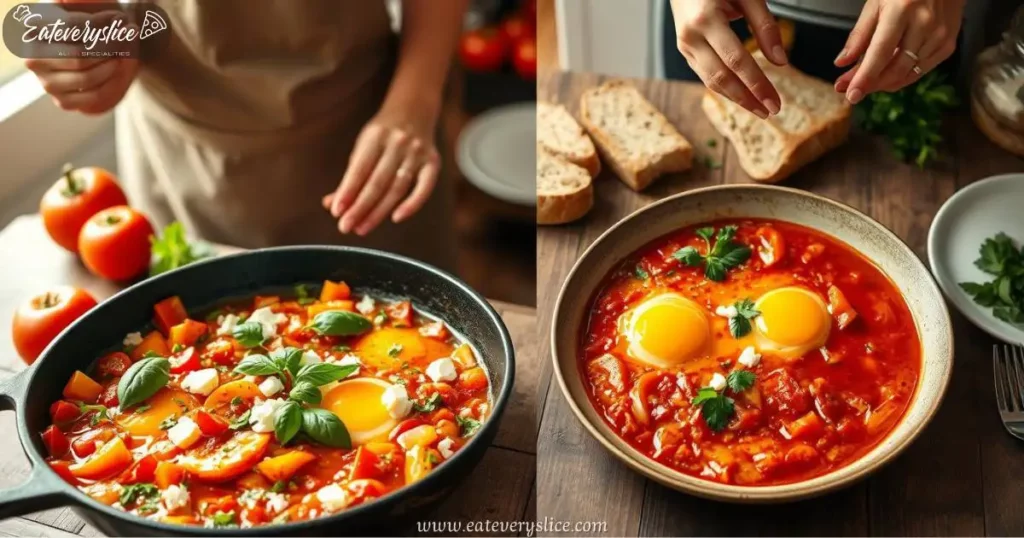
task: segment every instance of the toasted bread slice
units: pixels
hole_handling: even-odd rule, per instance
[[[587,170],[548,150],[538,144],[537,153],[537,224],[562,224],[576,220],[584,216],[592,208],[594,196],[591,176]]]
[[[593,143],[591,139],[564,106],[543,102],[537,102],[537,143],[550,151],[587,170],[591,177],[595,177],[599,174],[601,167],[600,161]]]
[[[759,52],[754,57],[778,91],[783,103],[779,114],[764,120],[717,93],[708,90],[702,98],[702,108],[713,125],[736,149],[741,166],[751,178],[759,182],[774,183],[783,179],[801,167],[846,141],[850,128],[851,108],[847,101],[827,83],[804,74],[789,66],[777,66],[767,61]]]
[[[632,85],[624,81],[612,81],[588,90],[580,98],[581,122],[593,139],[605,161],[628,186],[637,191],[644,189],[663,174],[688,170],[692,164],[692,146],[665,117]]]

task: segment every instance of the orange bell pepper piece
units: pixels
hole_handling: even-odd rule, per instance
[[[335,300],[345,300],[349,299],[351,295],[351,291],[349,287],[346,283],[341,281],[337,282],[333,282],[329,280],[325,280],[321,290],[320,299],[321,302],[327,302]]]
[[[159,302],[154,305],[154,323],[160,331],[165,334],[169,334],[170,328],[184,321],[187,317],[187,313],[181,300],[178,296],[173,296]]]
[[[318,458],[314,454],[299,450],[295,450],[273,457],[265,459],[256,466],[257,470],[267,478],[272,481],[287,481],[303,466],[313,461]]]
[[[192,345],[207,333],[208,328],[206,324],[201,322],[189,319],[185,319],[184,321],[170,328],[170,343],[172,346],[177,345],[187,347]]]
[[[103,386],[84,373],[76,370],[66,385],[63,391],[64,398],[70,400],[78,400],[90,403],[95,402],[96,400],[103,391]]]
[[[170,354],[170,349],[167,341],[161,333],[157,331],[152,331],[144,336],[142,342],[131,350],[131,358],[136,361],[144,357],[147,353],[151,352],[159,356],[166,357]]]

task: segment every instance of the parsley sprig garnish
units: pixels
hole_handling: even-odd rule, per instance
[[[685,265],[692,267],[704,265],[704,274],[708,279],[718,282],[724,281],[728,269],[734,268],[748,260],[751,254],[751,250],[748,246],[735,242],[733,239],[737,230],[737,226],[730,225],[721,227],[716,233],[714,227],[703,227],[695,230],[695,234],[704,240],[707,247],[707,255],[701,255],[699,250],[692,246],[683,247],[675,252],[671,256]]]
[[[724,429],[735,412],[734,399],[709,387],[702,387],[691,402],[695,406],[699,406],[703,417],[709,428],[716,432]],[[748,370],[735,370],[726,377],[726,383],[729,390],[736,394],[740,393],[752,387],[756,379],[756,375]]]
[[[1018,250],[1011,238],[1004,233],[1000,232],[984,241],[979,250],[979,258],[974,262],[976,267],[987,273],[996,276],[994,280],[984,283],[961,282],[960,286],[965,292],[972,296],[975,302],[982,306],[991,307],[996,318],[1009,323],[1024,323],[1024,251]]]
[[[736,315],[729,318],[729,326],[730,334],[735,338],[740,338],[748,334],[752,328],[752,320],[761,314],[754,306],[754,302],[748,298],[737,302],[732,305],[736,311]]]

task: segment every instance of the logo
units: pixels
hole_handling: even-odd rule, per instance
[[[22,58],[117,57],[138,58],[160,52],[169,40],[171,33],[167,15],[158,5],[143,3],[76,3],[70,4],[39,3],[41,4],[17,4],[5,16],[2,27],[4,43],[13,54]]]

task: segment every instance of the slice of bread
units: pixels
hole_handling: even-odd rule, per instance
[[[607,165],[611,167],[623,182],[636,191],[642,190],[663,174],[688,170],[692,164],[692,146],[664,116],[632,85],[624,81],[612,81],[588,90],[580,98],[581,122],[592,137]]]
[[[789,66],[777,66],[768,62],[759,51],[754,56],[783,99],[778,115],[763,120],[724,97],[709,90],[702,98],[702,108],[713,125],[736,149],[741,166],[751,178],[760,182],[775,183],[844,142],[848,136],[851,120],[851,107],[842,95],[827,83],[804,74]]]
[[[587,170],[591,177],[595,177],[599,174],[601,167],[600,161],[592,141],[575,119],[564,106],[543,102],[537,102],[537,142],[546,149]]]
[[[592,208],[594,196],[591,176],[587,170],[538,145],[537,150],[537,224],[562,224],[576,220],[584,216]]]

